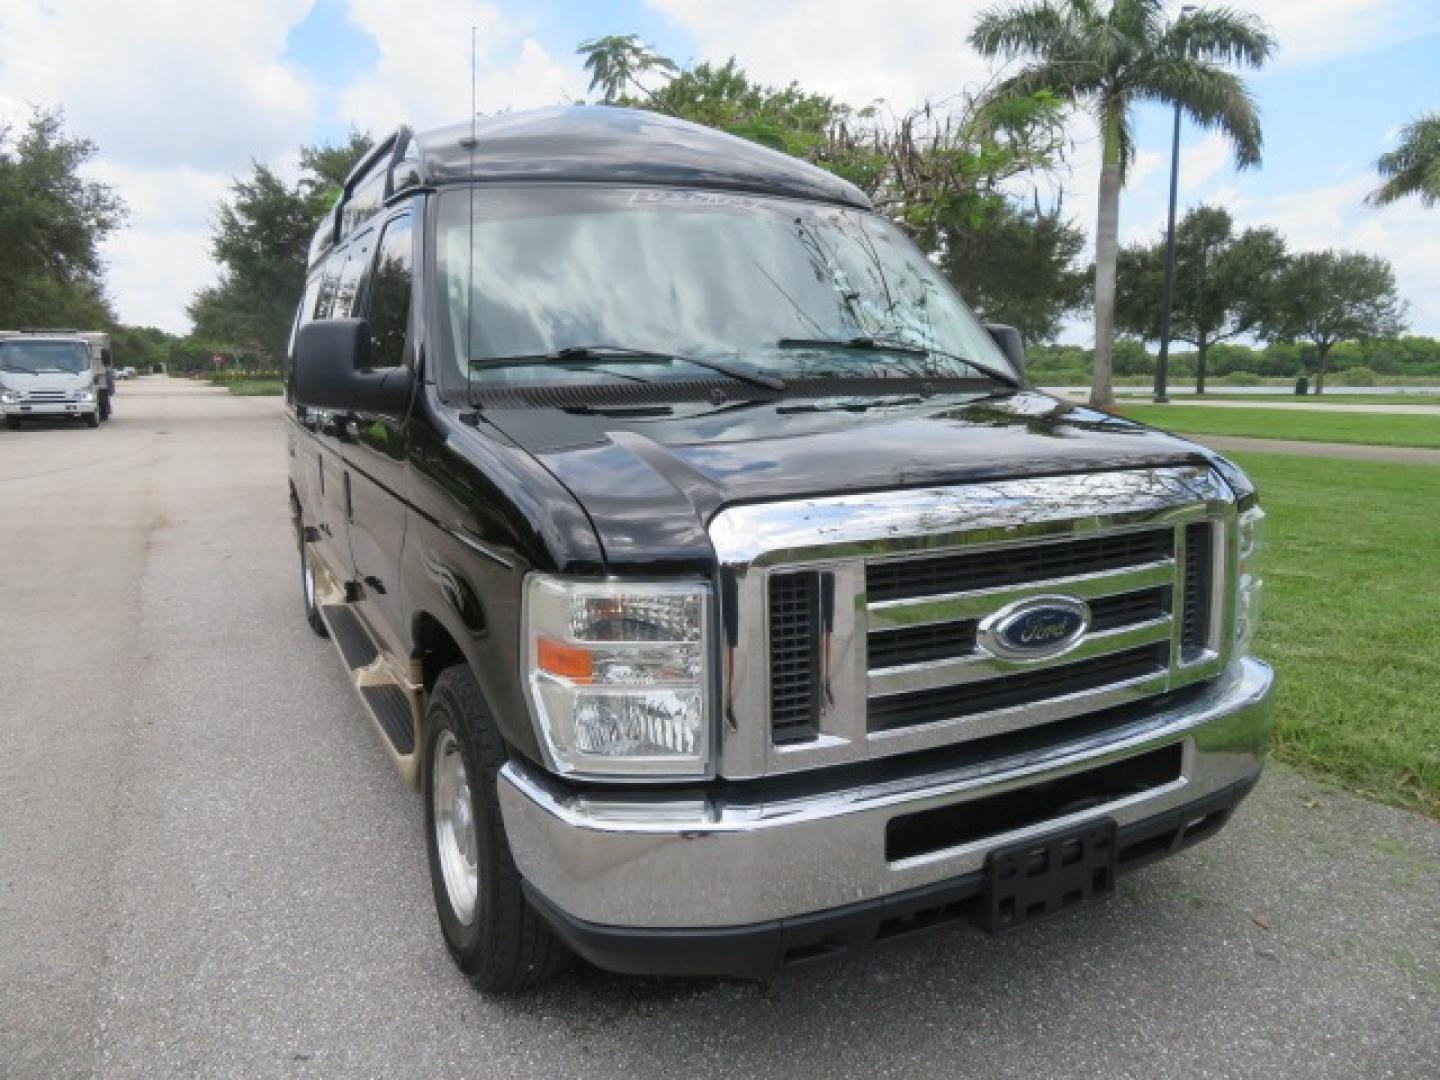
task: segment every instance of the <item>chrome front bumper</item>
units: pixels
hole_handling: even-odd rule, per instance
[[[1089,819],[1108,815],[1123,831],[1253,781],[1260,771],[1272,723],[1268,700],[1274,676],[1266,664],[1247,658],[1233,664],[1197,697],[1117,731],[1006,760],[801,795],[764,798],[707,793],[575,791],[528,764],[512,760],[499,773],[499,799],[516,866],[543,906],[581,923],[637,929],[740,927],[845,907],[979,873],[990,850]],[[1179,779],[1116,801],[967,844],[895,862],[886,860],[886,827],[891,818],[1024,788],[1176,743],[1183,746]]]
[[[27,401],[22,403],[10,404],[0,404],[0,415],[20,417],[46,417],[79,416],[95,412],[99,406],[94,402],[39,402]]]

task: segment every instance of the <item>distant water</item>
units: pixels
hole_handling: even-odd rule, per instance
[[[1326,387],[1324,397],[1337,397],[1349,395],[1401,395],[1412,394],[1440,395],[1440,385],[1428,386],[1331,386]],[[1223,396],[1228,394],[1249,395],[1271,395],[1294,398],[1293,386],[1209,386],[1205,396]],[[1115,394],[1121,397],[1127,396],[1148,397],[1151,393],[1150,388],[1135,386],[1115,386]],[[1048,393],[1065,394],[1088,393],[1090,388],[1086,386],[1044,386],[1040,388]],[[1171,387],[1171,393],[1178,397],[1194,397],[1193,393],[1187,393],[1183,386]]]

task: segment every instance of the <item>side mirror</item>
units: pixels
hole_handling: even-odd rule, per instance
[[[991,337],[1021,378],[1022,382],[1027,382],[1025,350],[1022,338],[1018,329],[1009,325],[992,323],[984,325]]]
[[[315,408],[396,415],[407,411],[413,387],[413,376],[406,366],[371,370],[371,337],[366,320],[315,320],[300,329],[296,342],[294,363],[295,399],[299,404]]]

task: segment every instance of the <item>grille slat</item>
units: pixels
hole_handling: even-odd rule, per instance
[[[873,631],[868,635],[868,665],[871,670],[966,656],[976,651],[978,620],[965,620],[889,630]],[[1160,618],[1169,612],[1172,589],[1168,586],[1091,599],[1089,603],[1092,619],[1089,632],[1098,633],[1130,626]]]
[[[1183,662],[1192,662],[1200,657],[1209,644],[1209,627],[1211,615],[1211,588],[1213,528],[1207,521],[1186,526],[1181,631],[1181,656]]]
[[[817,572],[774,574],[769,582],[771,726],[773,741],[782,742],[812,737],[816,731],[818,696],[820,581]]]
[[[1169,642],[1156,644],[980,683],[944,687],[875,699],[869,702],[868,718],[870,731],[883,731],[969,716],[1034,703],[1067,694],[1087,691],[1166,672],[1169,659]]]
[[[1167,528],[1114,534],[1106,536],[915,559],[873,562],[867,568],[867,594],[871,603],[1002,587],[1120,568],[1174,557],[1174,529]]]

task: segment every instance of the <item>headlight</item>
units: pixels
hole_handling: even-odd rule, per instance
[[[0,403],[9,404],[14,404],[18,403],[23,399],[23,395],[20,390],[0,390]]]
[[[89,402],[94,400],[94,392],[90,389],[82,389],[74,392],[74,399],[80,402]]]
[[[702,583],[631,583],[578,581],[537,574],[528,579],[526,589],[527,680],[530,702],[539,735],[553,768],[562,774],[599,779],[635,777],[692,778],[706,775],[709,763],[709,586]]]
[[[1260,577],[1260,563],[1265,541],[1265,515],[1259,506],[1253,506],[1239,515],[1237,522],[1237,566],[1234,631],[1236,651],[1241,655],[1248,654],[1259,621],[1264,580]]]

